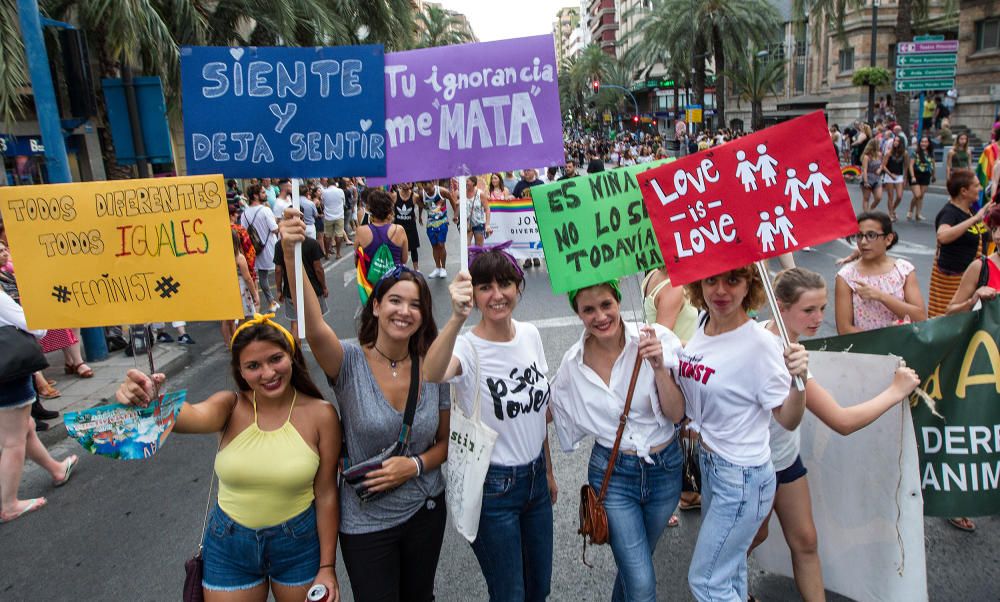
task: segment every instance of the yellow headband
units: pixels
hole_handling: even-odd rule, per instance
[[[292,334],[286,329],[278,323],[271,319],[275,317],[275,313],[263,314],[254,313],[254,318],[246,321],[236,329],[230,342],[230,347],[241,331],[253,325],[264,324],[268,324],[283,334],[288,341],[293,352],[295,349],[295,340]]]

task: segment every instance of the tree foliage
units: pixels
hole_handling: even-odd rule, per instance
[[[417,48],[426,48],[465,43],[473,41],[469,32],[461,27],[462,21],[453,13],[437,6],[427,5],[418,16],[418,20],[421,26],[420,36],[417,42]]]
[[[757,51],[753,50],[734,55],[734,65],[725,73],[731,83],[733,91],[739,98],[751,104],[751,127],[754,131],[764,127],[762,106],[765,99],[769,96],[779,96],[781,89],[781,84],[785,76],[784,62],[779,60],[767,61],[760,60]]]

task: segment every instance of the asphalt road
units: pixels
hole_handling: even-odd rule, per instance
[[[208,437],[174,435],[153,459],[142,461],[115,461],[88,455],[69,439],[50,443],[56,458],[77,452],[82,459],[70,485],[55,491],[37,466],[28,464],[21,488],[21,496],[48,495],[48,508],[0,528],[0,601],[85,599],[170,601],[180,599],[184,561],[194,553],[199,539],[216,439]],[[931,600],[1000,600],[997,519],[978,518],[979,531],[970,535],[948,527],[942,519],[925,519],[928,584]],[[614,563],[608,546],[587,549],[592,569],[582,565],[575,492],[585,477],[588,445],[571,455],[553,451],[555,469],[561,492],[555,511],[555,558],[551,600],[560,601],[608,600],[614,578]],[[564,297],[552,295],[543,267],[528,270],[525,293],[515,314],[518,320],[533,321],[541,329],[550,370],[554,373],[564,352],[580,336],[580,328]],[[188,365],[169,380],[172,389],[186,388],[190,400],[198,400],[215,391],[234,388],[218,329],[214,324],[195,324],[189,328],[199,344],[190,350]],[[655,553],[660,600],[690,600],[685,576],[700,521],[698,513],[682,513],[680,527],[666,530]],[[437,575],[437,599],[448,602],[486,599],[485,585],[469,545],[449,526]],[[357,298],[353,283],[344,281],[352,266],[346,261],[327,267],[333,305],[327,319],[342,337],[352,337],[356,330],[353,314]],[[901,242],[893,251],[915,263],[925,295],[935,246],[931,224],[899,223]],[[833,242],[795,256],[799,264],[822,273],[831,284],[837,269],[833,261],[851,250],[844,242]],[[751,591],[761,600],[798,599],[792,580],[751,570]],[[447,280],[430,280],[439,324],[448,317]],[[628,313],[639,307],[635,278],[625,284],[624,310]],[[927,198],[925,214],[931,218],[947,199],[937,196]],[[821,336],[834,334],[832,284],[830,306]],[[453,276],[457,267],[457,244],[453,229],[448,269]],[[351,599],[348,579],[341,565],[339,574],[346,601]],[[424,258],[431,254],[425,238],[421,251]],[[319,369],[311,362],[314,376],[321,382]],[[851,187],[857,206],[860,202],[856,187]],[[830,600],[844,599],[832,593]]]

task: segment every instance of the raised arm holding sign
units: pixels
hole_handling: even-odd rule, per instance
[[[638,175],[637,177],[672,284],[679,285],[755,263],[765,286],[776,324],[785,335],[763,260],[851,234],[857,227],[851,202],[839,168],[839,162],[831,146],[823,112],[818,111]]]

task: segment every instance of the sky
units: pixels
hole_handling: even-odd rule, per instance
[[[543,34],[551,34],[553,21],[559,8],[566,6],[579,6],[579,0],[437,0],[446,8],[463,13],[467,16],[479,41],[489,41]]]

